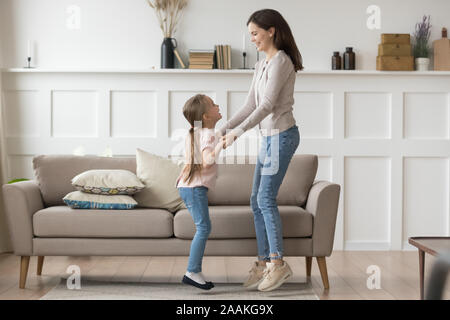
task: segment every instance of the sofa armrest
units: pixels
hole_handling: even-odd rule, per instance
[[[32,220],[33,214],[44,207],[40,190],[36,181],[23,181],[15,183],[3,185],[3,193],[6,217],[15,255],[29,256],[33,255],[32,238],[33,240],[33,229]]]
[[[312,237],[313,241],[313,256],[318,257],[330,256],[333,246],[336,222],[340,190],[340,185],[326,181],[316,181],[311,188],[308,197],[305,208],[309,212],[314,215],[313,226],[313,232]]]

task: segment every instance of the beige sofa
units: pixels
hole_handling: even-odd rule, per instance
[[[62,198],[74,189],[70,182],[73,177],[88,169],[126,169],[136,173],[136,158],[113,158],[93,156],[41,155],[33,158],[35,180],[3,185],[5,209],[15,255],[21,256],[20,278],[19,287],[24,289],[27,275],[30,256],[38,256],[38,266],[37,275],[41,274],[45,256],[79,256],[156,255],[185,256],[189,254],[190,243],[195,233],[195,226],[186,208],[173,214],[164,209],[138,208],[130,210],[99,210],[71,209],[63,203]],[[311,275],[312,258],[316,257],[325,289],[329,288],[325,257],[330,256],[332,252],[340,189],[339,185],[325,181],[314,181],[318,165],[317,155],[295,155],[291,162],[277,198],[283,226],[284,256],[306,257],[307,277]],[[249,204],[254,166],[254,158],[246,158],[243,164],[230,163],[220,164],[216,189],[209,191],[210,213],[212,229],[205,251],[206,256],[257,256],[257,251],[253,215]]]

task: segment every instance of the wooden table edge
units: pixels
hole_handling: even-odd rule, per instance
[[[450,239],[450,237],[409,237],[408,239],[408,243],[418,248],[419,250],[424,251],[434,256],[437,256],[438,254],[437,252],[432,249],[428,248],[417,242],[414,240],[431,240],[446,239]]]

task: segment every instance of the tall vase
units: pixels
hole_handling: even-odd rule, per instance
[[[177,44],[176,39],[167,37],[163,40],[161,47],[161,68],[174,68],[174,50],[177,46]]]

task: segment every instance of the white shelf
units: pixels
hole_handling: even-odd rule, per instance
[[[166,74],[203,73],[212,73],[235,74],[243,73],[244,74],[252,74],[255,69],[244,69],[246,70],[238,69],[225,70],[215,69],[169,69],[135,68],[126,69],[112,68],[30,68],[32,69],[24,68],[4,68],[0,70],[3,72],[16,73],[22,73],[20,72],[29,73],[162,73]]]
[[[228,70],[212,69],[163,69],[141,68],[129,69],[107,68],[30,68],[2,68],[0,71],[6,73],[151,73],[174,74],[208,74],[212,73],[217,74],[253,74],[254,69],[232,69]],[[450,71],[388,71],[366,70],[305,70],[297,73],[300,75],[302,74],[309,75],[404,75],[435,76],[450,76]]]

